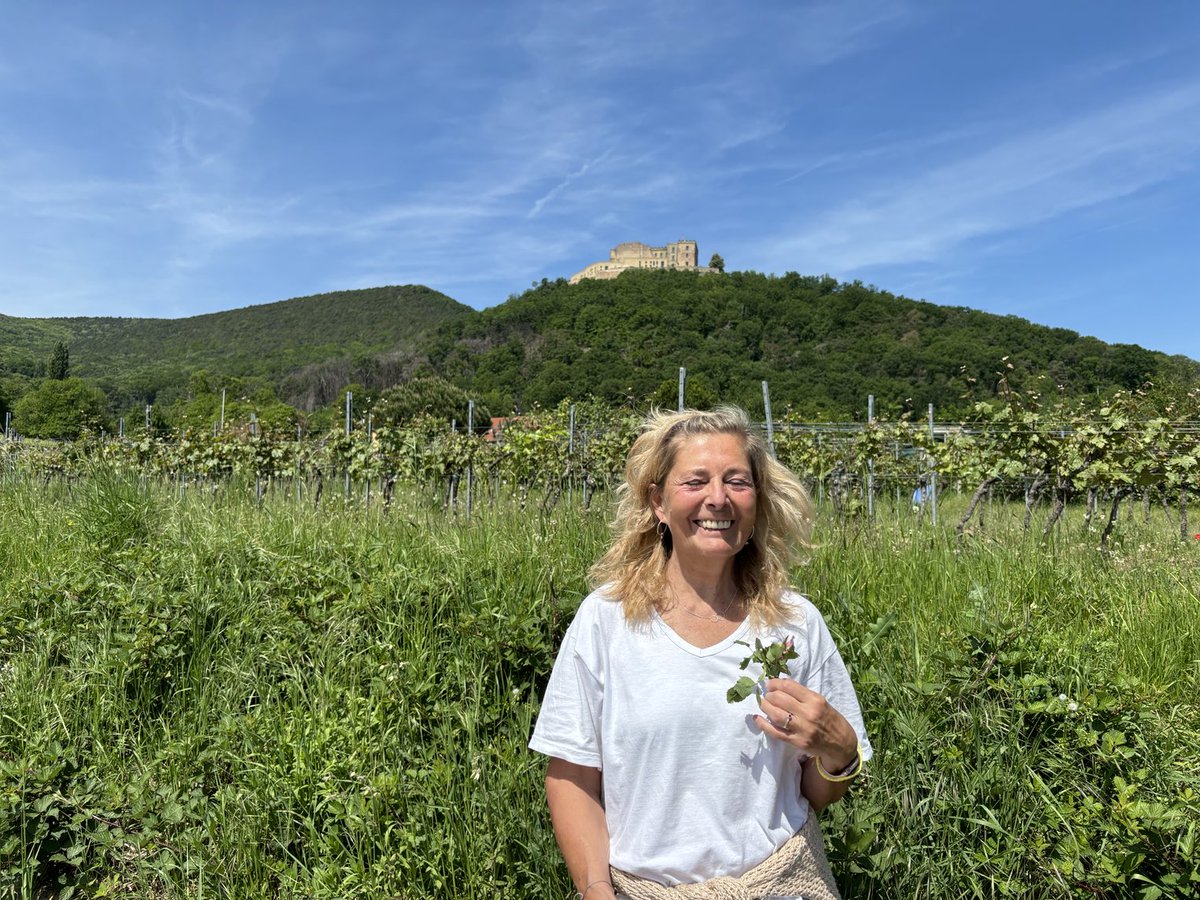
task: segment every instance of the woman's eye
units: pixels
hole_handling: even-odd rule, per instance
[[[753,486],[751,482],[745,479],[736,478],[728,480],[727,484],[732,487],[743,488],[752,488]]]

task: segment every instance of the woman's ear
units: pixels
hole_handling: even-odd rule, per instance
[[[649,486],[649,499],[651,507],[657,519],[661,522],[666,520],[666,514],[662,504],[662,493],[656,484],[652,483]]]

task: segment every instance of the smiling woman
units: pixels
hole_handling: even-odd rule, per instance
[[[820,614],[808,600],[787,589],[788,569],[808,543],[812,507],[801,484],[771,456],[743,411],[728,407],[711,412],[652,413],[629,454],[615,525],[617,539],[590,573],[597,589],[584,600],[562,644],[530,746],[550,757],[545,785],[556,836],[580,896],[587,898],[653,898],[676,885],[694,885],[700,896],[733,878],[749,896],[816,900],[838,896],[813,812],[841,798],[871,752],[848,673]],[[726,701],[727,688],[742,674],[745,644],[786,646],[781,677],[762,678],[756,706]]]
[[[665,484],[652,486],[651,503],[664,538],[669,535],[674,570],[688,570],[698,576],[707,571],[711,578],[719,578],[722,571],[753,536],[756,513],[756,492],[750,463],[741,440],[736,434],[718,433],[710,435],[697,435],[687,441],[684,455],[685,465],[677,465],[668,473]]]

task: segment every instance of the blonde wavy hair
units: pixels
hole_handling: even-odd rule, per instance
[[[615,539],[605,555],[592,566],[588,576],[593,587],[611,584],[628,620],[645,621],[667,592],[665,569],[671,552],[669,534],[660,537],[659,524],[651,503],[655,486],[665,485],[682,443],[699,435],[730,434],[740,437],[749,462],[756,493],[757,512],[751,539],[734,557],[734,579],[740,600],[746,603],[750,617],[758,624],[775,625],[787,615],[782,593],[789,587],[789,570],[811,546],[812,506],[809,494],[795,476],[770,455],[762,438],[741,408],[723,405],[712,411],[687,410],[679,412],[651,411],[627,457],[624,482],[618,489],[617,513],[612,525]]]

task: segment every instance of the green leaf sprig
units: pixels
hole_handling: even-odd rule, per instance
[[[752,662],[757,663],[762,667],[762,675],[757,681],[747,676],[742,676],[727,692],[727,702],[732,703],[740,702],[754,692],[757,684],[764,683],[767,679],[781,677],[787,673],[787,663],[798,657],[792,636],[788,636],[785,640],[764,646],[760,640],[756,639],[753,652],[741,662],[739,668],[745,670]],[[750,644],[738,641],[746,647]]]

